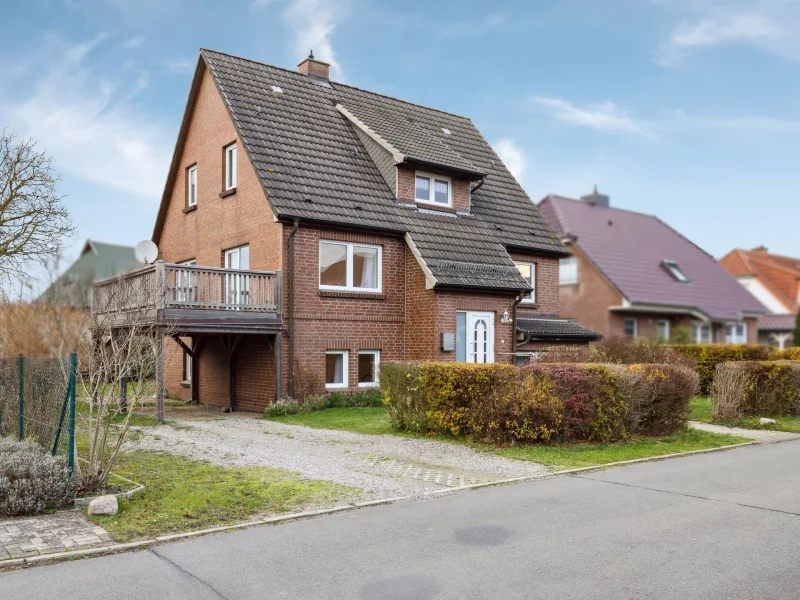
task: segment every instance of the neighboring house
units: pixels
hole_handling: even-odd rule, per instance
[[[573,255],[561,260],[559,282],[561,311],[565,315],[579,318],[582,324],[605,335],[673,339],[680,325],[695,343],[756,343],[758,338],[757,318],[767,312],[758,300],[744,290],[711,256],[656,217],[610,206],[609,197],[598,193],[595,187],[595,192],[578,200],[549,195],[539,203],[540,211],[569,247]]]
[[[762,246],[752,250],[734,249],[720,260],[720,264],[771,312],[759,321],[759,342],[776,346],[782,349],[791,345],[796,315],[800,307],[800,259],[771,254],[766,247]]]
[[[87,240],[82,249],[79,258],[68,267],[50,286],[40,297],[40,301],[56,301],[69,304],[82,309],[89,309],[91,302],[91,291],[93,282],[124,273],[132,270],[142,265],[136,260],[133,247],[105,243],[92,240]]]
[[[301,392],[298,388],[315,375],[330,390],[377,386],[381,362],[426,359],[483,363],[520,361],[549,345],[585,343],[600,336],[570,321],[558,319],[558,263],[568,252],[513,176],[469,119],[330,81],[327,64],[310,57],[292,71],[208,50],[201,51],[152,238],[166,264],[155,263],[168,288],[161,324],[172,329],[165,376],[167,392],[210,404],[260,411],[276,398]]]

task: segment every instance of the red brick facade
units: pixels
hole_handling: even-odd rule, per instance
[[[211,77],[205,72],[189,121],[187,133],[178,158],[180,171],[168,195],[168,206],[159,243],[162,259],[170,263],[195,259],[200,266],[221,266],[225,250],[247,243],[250,247],[250,269],[283,271],[283,395],[288,394],[289,344],[293,343],[296,368],[314,374],[324,383],[326,350],[348,350],[350,388],[357,387],[359,350],[380,350],[380,362],[427,359],[456,361],[456,351],[442,351],[442,333],[455,333],[457,310],[494,312],[495,362],[513,363],[512,311],[515,298],[512,293],[491,293],[427,289],[425,273],[403,237],[342,228],[327,228],[302,222],[293,238],[295,262],[294,306],[290,306],[290,251],[292,224],[276,222],[258,177],[247,156]],[[321,290],[319,283],[320,240],[336,240],[380,246],[382,283],[380,293],[355,293]],[[237,408],[260,411],[275,399],[275,360],[272,335],[244,335],[232,356]],[[217,406],[227,406],[230,386],[227,353],[220,337],[206,336],[198,360],[197,392],[200,402]],[[558,313],[558,259],[527,254],[513,254],[514,258],[536,263],[536,305],[520,306],[520,314]],[[185,379],[183,350],[168,338],[165,377],[168,395],[189,399],[191,390]],[[223,147],[233,142],[239,143],[236,193],[222,195]],[[185,170],[192,165],[198,166],[198,206],[187,209]],[[453,179],[454,209],[469,211],[469,181]],[[398,167],[398,197],[413,199],[414,170]],[[510,316],[503,324],[504,312]]]

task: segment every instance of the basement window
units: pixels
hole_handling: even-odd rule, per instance
[[[361,350],[358,354],[358,387],[373,387],[378,385],[379,375],[380,351],[376,350]]]
[[[326,352],[326,375],[325,384],[326,388],[344,388],[348,387],[348,351],[344,350],[330,350]]]
[[[690,283],[690,279],[684,273],[681,268],[675,261],[669,260],[662,261],[662,265],[673,278],[678,282],[686,284]]]

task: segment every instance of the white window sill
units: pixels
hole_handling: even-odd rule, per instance
[[[345,389],[348,387],[347,383],[335,384],[327,384],[326,382],[325,387],[327,389]]]
[[[353,293],[376,294],[381,294],[382,290],[379,288],[362,288],[352,287],[334,286],[320,285],[319,289],[324,291],[347,292]]]
[[[368,388],[379,387],[379,382],[359,382],[358,387],[364,388]]]
[[[452,203],[441,203],[433,201],[415,198],[414,202],[421,204],[443,208],[453,208]]]

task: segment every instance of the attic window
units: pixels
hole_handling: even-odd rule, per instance
[[[669,260],[662,261],[662,265],[673,278],[678,282],[686,284],[690,283],[690,280],[685,274],[680,267],[675,261]]]
[[[417,172],[415,178],[415,199],[417,202],[430,204],[441,206],[452,206],[452,183],[450,178],[432,175],[427,173]]]
[[[283,93],[283,89],[276,85],[272,85],[271,88],[273,92],[278,93]]]

